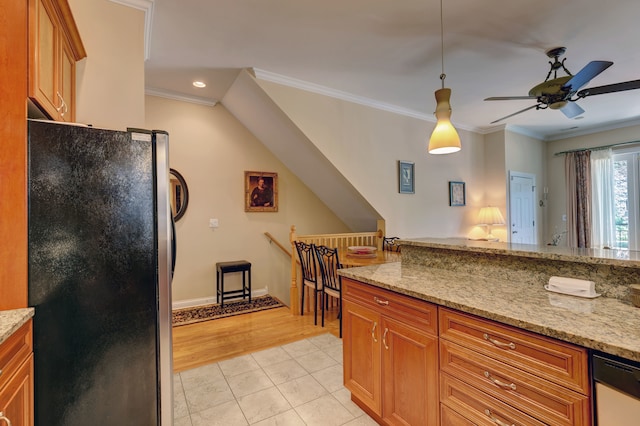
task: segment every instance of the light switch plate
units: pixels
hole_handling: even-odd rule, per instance
[[[214,218],[211,218],[209,221],[209,227],[212,228],[217,228],[219,226],[219,222],[218,219]]]

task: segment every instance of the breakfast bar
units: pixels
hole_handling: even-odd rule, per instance
[[[590,363],[592,352],[640,362],[640,310],[629,302],[629,285],[640,282],[640,256],[633,251],[579,249],[451,239],[422,238],[402,240],[402,262],[340,270],[343,281],[344,366],[345,384],[357,404],[382,424],[395,424],[393,419],[400,419],[409,424],[541,424],[594,425],[594,394]],[[551,277],[592,282],[595,290],[585,298],[545,290]],[[370,380],[366,371],[372,371],[374,377]]]
[[[628,300],[628,285],[640,282],[640,253],[620,250],[569,249],[558,247],[542,247],[504,243],[494,243],[452,239],[402,240],[402,262],[384,264],[362,268],[340,270],[342,276],[419,299],[452,308],[575,344],[640,362],[640,309],[633,306]],[[603,296],[589,299],[549,292],[543,289],[550,276],[562,274],[574,278],[592,279],[596,284],[596,292]],[[510,263],[501,270],[499,263],[504,261]]]

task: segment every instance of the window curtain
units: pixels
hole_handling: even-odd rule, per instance
[[[614,187],[615,183],[613,159],[611,149],[595,151],[591,152],[591,179],[592,201],[592,214],[591,221],[592,225],[591,238],[591,246],[595,248],[608,248],[616,246],[614,202]]]
[[[565,159],[565,172],[567,212],[567,238],[568,246],[572,248],[587,248],[591,246],[591,214],[590,210],[591,198],[591,185],[590,158],[591,152],[586,150],[567,153]]]

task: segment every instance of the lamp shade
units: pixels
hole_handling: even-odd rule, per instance
[[[487,226],[496,225],[504,225],[505,221],[498,207],[483,207],[480,211],[478,217],[478,225],[489,225]]]
[[[436,91],[435,95],[437,103],[435,114],[437,119],[437,122],[429,141],[428,152],[431,154],[445,154],[457,152],[461,149],[461,144],[459,136],[456,130],[453,126],[450,120],[451,112],[450,101],[451,89],[447,88],[443,88]]]

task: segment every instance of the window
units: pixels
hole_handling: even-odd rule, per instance
[[[625,249],[638,250],[640,247],[640,195],[638,191],[640,190],[640,151],[636,148],[633,150],[620,152],[613,155],[614,169],[614,207],[615,221],[616,247]]]

